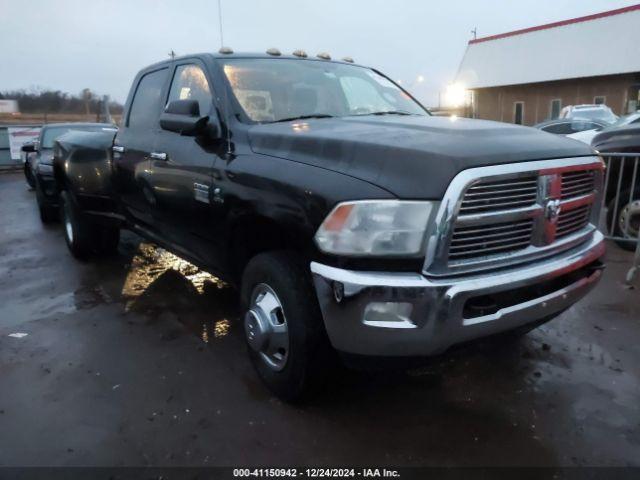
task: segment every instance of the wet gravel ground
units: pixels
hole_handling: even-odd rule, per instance
[[[340,373],[325,392],[307,405],[292,407],[277,400],[260,384],[245,354],[236,294],[217,279],[126,232],[117,258],[81,264],[68,255],[59,226],[43,226],[38,219],[34,196],[18,173],[0,176],[0,465],[338,465],[468,465],[501,466],[640,465],[640,290],[627,289],[622,282],[631,256],[611,246],[604,280],[591,295],[557,319],[513,343],[485,341],[448,353],[408,372]]]

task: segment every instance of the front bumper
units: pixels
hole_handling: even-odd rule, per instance
[[[601,268],[592,268],[605,253],[604,239],[601,233],[596,232],[591,239],[580,246],[549,259],[507,270],[459,278],[435,279],[414,273],[361,272],[340,269],[312,262],[311,269],[327,332],[333,347],[342,352],[362,355],[385,356],[417,356],[438,354],[455,344],[509,330],[550,317],[565,310],[589,292],[601,278]],[[372,316],[372,305],[385,307],[402,304],[399,310],[407,314],[385,316],[379,310]],[[485,309],[473,308],[495,298],[500,302]]]

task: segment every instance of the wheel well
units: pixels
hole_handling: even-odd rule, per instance
[[[235,279],[239,281],[248,262],[255,256],[264,252],[280,250],[293,250],[303,255],[308,249],[305,245],[307,238],[302,232],[295,232],[290,226],[284,227],[275,221],[261,216],[246,216],[239,220],[233,228],[230,237],[230,250],[232,257],[232,267]]]

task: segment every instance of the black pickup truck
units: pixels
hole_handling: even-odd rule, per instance
[[[59,139],[53,168],[60,196],[65,236],[71,252],[79,258],[115,251],[121,227],[129,229],[237,286],[242,296],[244,329],[251,359],[264,382],[283,399],[300,399],[329,374],[335,358],[430,356],[467,340],[507,331],[524,332],[558,315],[586,294],[600,280],[604,245],[598,225],[604,163],[587,145],[529,128],[484,121],[431,116],[410,94],[376,70],[344,61],[332,61],[325,55],[309,59],[302,51],[290,56],[271,51],[266,54],[237,54],[226,51],[176,58],[147,67],[135,77],[118,133],[70,133]]]

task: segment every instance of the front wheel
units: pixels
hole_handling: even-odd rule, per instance
[[[245,269],[242,280],[242,294],[245,336],[251,360],[257,372],[267,387],[283,400],[291,402],[299,401],[318,389],[336,363],[336,356],[330,345],[324,327],[308,266],[292,252],[281,251],[261,254],[253,258]]]

